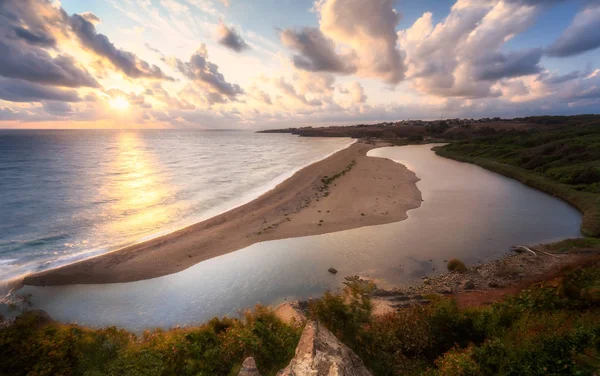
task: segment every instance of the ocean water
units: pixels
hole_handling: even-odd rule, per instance
[[[291,175],[296,170],[349,145],[350,139],[324,138],[309,139],[283,134],[260,134],[238,131],[159,130],[131,131],[7,131],[0,131],[0,283],[5,283],[23,275],[95,255],[162,234],[207,218],[251,200]]]

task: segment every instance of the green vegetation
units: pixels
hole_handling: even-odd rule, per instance
[[[580,120],[569,120],[567,125],[545,127],[526,130],[517,130],[498,132],[494,135],[466,141],[457,142],[437,149],[436,153],[442,156],[465,162],[473,163],[490,170],[518,180],[528,185],[561,198],[580,209],[584,213],[582,231],[586,236],[600,237],[600,121],[571,124],[576,121],[585,121],[586,117],[573,117]]]
[[[467,271],[467,268],[465,264],[461,261],[457,259],[452,259],[448,261],[447,267],[448,271],[453,272],[463,273]]]
[[[417,306],[381,317],[372,317],[370,299],[356,287],[346,290],[343,296],[328,294],[310,306],[311,315],[325,325],[360,356],[374,375],[445,375],[592,375],[600,368],[600,298],[597,290],[600,280],[600,266],[596,266],[572,272],[563,278],[535,285],[517,296],[491,306],[475,308],[459,308],[451,298],[439,298],[429,306]]]
[[[342,171],[332,176],[325,176],[320,180],[323,185],[319,187],[319,191],[324,193],[324,197],[327,197],[329,194],[329,187],[334,181],[343,176],[347,173],[351,171],[356,164],[356,160],[352,160]]]
[[[600,251],[600,238],[576,238],[574,239],[567,239],[555,243],[544,245],[543,248],[551,252],[562,253],[577,249],[595,249]]]
[[[600,263],[590,267],[569,272],[563,277],[534,285],[516,296],[490,306],[461,308],[449,297],[433,297],[430,305],[418,305],[382,316],[372,316],[372,305],[369,295],[376,286],[357,277],[347,278],[346,287],[341,294],[326,293],[323,297],[309,304],[309,316],[319,321],[356,352],[375,376],[410,375],[439,376],[484,375],[594,375],[600,367]],[[245,356],[254,356],[262,375],[273,375],[293,358],[301,329],[281,323],[268,308],[258,307],[240,319],[214,319],[200,327],[149,332],[137,337],[125,331],[112,328],[97,330],[49,322],[40,313],[30,312],[21,315],[13,326],[0,330],[0,375],[236,375]]]
[[[280,369],[285,367],[294,356],[294,351],[301,333],[301,329],[284,324],[267,308],[258,307],[240,320],[224,318],[212,320],[208,323],[195,328],[148,332],[139,337],[123,330],[112,328],[97,330],[83,328],[75,325],[41,322],[39,313],[33,312],[24,313],[11,327],[0,330],[0,375],[207,375],[236,375],[245,357],[253,355],[263,375],[273,375]]]

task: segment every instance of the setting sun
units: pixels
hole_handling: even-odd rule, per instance
[[[123,110],[127,110],[129,107],[129,103],[125,98],[121,97],[114,97],[116,98],[111,98],[108,102],[111,107],[115,109],[123,111]]]

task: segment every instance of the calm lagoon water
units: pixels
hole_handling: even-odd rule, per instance
[[[421,179],[418,185],[424,200],[421,207],[410,211],[408,219],[400,222],[321,235],[259,243],[238,251],[203,262],[179,273],[144,281],[121,284],[91,285],[52,287],[25,287],[19,293],[31,293],[35,308],[44,309],[55,319],[95,326],[114,325],[136,331],[157,327],[167,328],[204,322],[214,316],[233,315],[257,303],[276,304],[283,301],[320,295],[323,291],[341,286],[344,276],[357,274],[374,278],[382,285],[396,285],[409,282],[421,276],[435,274],[444,269],[443,259],[458,257],[471,264],[501,257],[513,244],[532,244],[580,236],[581,215],[568,204],[509,179],[475,166],[438,157],[430,150],[432,145],[378,148],[370,152],[370,156],[385,157],[403,163]],[[327,272],[328,267],[335,267],[340,272],[335,276]]]
[[[237,131],[159,130],[131,131],[4,131],[0,132],[0,285],[28,273],[49,268],[111,250],[189,225],[249,201],[288,177],[296,170],[347,146],[352,140],[328,138],[310,139],[281,134],[257,134]]]

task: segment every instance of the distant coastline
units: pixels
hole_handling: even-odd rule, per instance
[[[28,276],[23,283],[30,285],[54,285],[129,282],[157,277],[181,271],[199,262],[246,247],[257,242],[303,236],[314,235],[366,226],[396,222],[407,218],[407,211],[420,206],[421,194],[416,187],[417,177],[404,166],[390,160],[365,156],[369,150],[384,145],[376,143],[357,142],[327,158],[302,169],[270,191],[251,202],[209,219],[169,234],[106,254]]]

